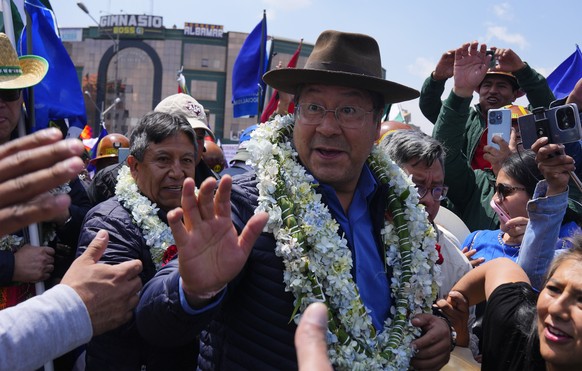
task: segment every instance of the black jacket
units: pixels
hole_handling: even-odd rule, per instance
[[[190,370],[195,369],[198,344],[193,340],[181,347],[166,348],[163,343],[161,347],[152,346],[143,340],[137,331],[134,318],[127,323],[114,330],[93,338],[87,346],[87,370],[141,370],[141,365],[146,365],[148,371],[153,370]],[[109,243],[100,261],[109,264],[118,264],[122,262],[137,259],[142,261],[143,269],[140,275],[143,284],[147,283],[156,273],[156,269],[151,257],[150,251],[139,227],[133,223],[130,214],[119,202],[116,196],[101,203],[89,211],[84,222],[79,241],[77,255],[81,255],[100,229],[106,229],[109,234]],[[157,214],[162,220],[167,223],[165,212],[161,211]]]

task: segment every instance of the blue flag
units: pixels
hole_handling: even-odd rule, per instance
[[[48,4],[48,0],[26,0],[24,4],[26,11],[30,14],[31,22],[27,27],[31,27],[32,33],[32,52],[27,52],[27,31],[23,31],[20,41],[20,55],[32,54],[44,57],[49,63],[49,71],[42,81],[34,87],[34,106],[36,119],[33,131],[48,127],[50,122],[67,119],[69,126],[75,126],[83,129],[87,121],[83,94],[75,67],[60,39],[56,22],[53,12],[42,3]]]
[[[580,50],[578,45],[576,45],[576,51],[571,55],[554,70],[547,78],[547,83],[557,99],[563,98],[569,95],[580,78],[582,78],[582,53]]]
[[[265,13],[261,21],[248,36],[244,42],[234,64],[232,81],[233,91],[232,104],[233,102],[233,117],[252,116],[260,114],[259,107],[259,102],[263,99],[265,84],[261,78],[266,71],[267,64],[266,41],[267,29]]]

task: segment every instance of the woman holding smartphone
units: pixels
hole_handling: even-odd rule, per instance
[[[573,170],[574,164],[571,156],[563,155],[563,145],[547,144],[547,138],[540,138],[530,150],[513,153],[504,162],[497,176],[494,187],[495,193],[491,200],[491,206],[498,214],[500,221],[500,230],[481,230],[472,232],[465,240],[462,246],[477,252],[472,256],[474,265],[500,257],[506,257],[521,264],[521,251],[530,249],[529,245],[536,241],[532,237],[540,238],[539,229],[545,230],[543,236],[546,242],[544,252],[550,258],[545,260],[545,267],[535,266],[536,276],[535,283],[539,284],[539,276],[544,273],[545,268],[553,256],[555,250],[567,248],[568,244],[564,237],[570,236],[582,226],[582,217],[571,210],[567,208],[568,172]],[[527,251],[527,259],[539,260],[539,245],[535,245],[537,249],[534,253]],[[523,241],[527,230],[531,236],[526,241],[528,246],[523,246]],[[532,223],[528,223],[534,213]],[[554,249],[548,249],[549,244]],[[523,262],[529,264],[533,262]]]

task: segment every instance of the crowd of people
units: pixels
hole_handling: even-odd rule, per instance
[[[24,118],[22,90],[41,81],[49,66],[37,56],[18,56],[6,36],[0,33],[0,49],[10,52],[0,57],[0,370],[35,370],[52,361],[57,370],[268,370],[395,369],[436,370],[452,366],[460,356],[475,370],[580,369],[582,340],[582,192],[572,179],[582,175],[582,142],[554,143],[542,136],[528,150],[522,147],[517,120],[535,108],[582,102],[582,78],[568,97],[557,102],[544,77],[535,71],[512,50],[471,42],[445,52],[419,91],[384,78],[378,43],[367,35],[328,30],[321,33],[303,68],[276,68],[263,75],[264,82],[278,90],[282,103],[268,121],[245,129],[230,167],[208,123],[206,109],[190,95],[181,93],[168,96],[125,133],[110,134],[99,143],[93,177],[87,177],[81,140],[68,139],[56,128],[18,137],[17,125]],[[384,123],[385,106],[419,97],[422,113],[435,125],[431,136],[406,123]],[[509,106],[514,118],[510,141],[494,136],[495,147],[487,142],[487,112]],[[40,225],[41,243],[30,242],[31,224]],[[448,78],[453,78],[453,89],[443,102],[441,98]],[[527,96],[530,107],[515,106],[516,98]],[[452,212],[448,218],[437,218],[445,207]],[[470,106],[475,91],[479,96],[478,105]],[[38,290],[37,282],[44,282],[47,291]]]

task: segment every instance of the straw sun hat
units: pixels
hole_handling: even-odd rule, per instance
[[[18,57],[16,52],[6,34],[0,32],[0,89],[17,89],[26,88],[38,84],[44,77],[48,70],[48,62],[43,58],[39,56],[29,55]]]

